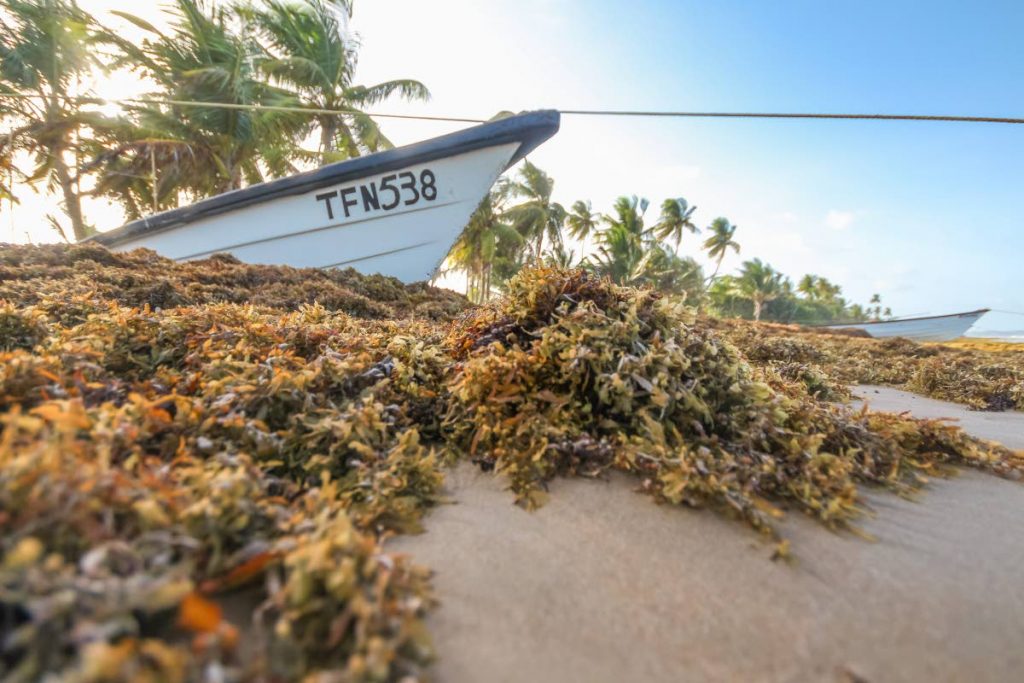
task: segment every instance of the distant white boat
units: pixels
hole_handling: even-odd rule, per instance
[[[177,261],[201,258],[225,251],[246,262],[323,268],[351,266],[364,273],[383,273],[407,282],[431,279],[473,213],[500,174],[558,131],[560,115],[555,111],[538,111],[505,118],[416,144],[332,164],[308,172],[222,194],[187,206],[155,214],[90,238],[119,252],[144,246]]]
[[[974,311],[945,315],[870,322],[832,325],[824,326],[828,329],[860,329],[877,338],[901,337],[916,341],[949,341],[963,336],[989,309],[980,309]]]

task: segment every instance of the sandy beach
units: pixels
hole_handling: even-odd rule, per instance
[[[877,541],[831,532],[794,513],[781,525],[798,559],[792,564],[770,561],[771,547],[746,527],[699,511],[659,506],[633,491],[636,482],[620,475],[605,481],[557,480],[548,505],[531,514],[516,507],[501,481],[464,464],[449,474],[447,488],[455,502],[429,514],[424,535],[392,539],[388,547],[410,553],[436,571],[435,584],[443,605],[428,619],[440,657],[433,672],[439,681],[711,681],[732,680],[1001,681],[1017,679],[1024,664],[1024,536],[1019,531],[1024,502],[1024,485],[973,472],[934,483],[913,502],[882,493],[868,494],[875,513],[861,524]],[[857,390],[874,408],[931,417],[956,417],[972,434],[1024,448],[1024,414],[983,414],[887,388],[863,387]]]
[[[926,418],[954,418],[959,426],[975,436],[999,442],[1013,449],[1024,449],[1024,412],[996,412],[974,411],[967,409],[963,406],[920,396],[909,392],[887,387],[875,386],[860,386],[854,388],[854,395],[865,401],[875,410],[900,413],[905,412],[917,417]]]

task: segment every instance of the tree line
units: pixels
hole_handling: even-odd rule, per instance
[[[684,238],[702,233],[695,220],[696,207],[681,197],[664,199],[654,220],[649,217],[650,201],[636,196],[620,196],[607,214],[596,213],[590,200],[576,200],[568,209],[553,200],[554,179],[527,160],[511,177],[502,177],[477,210],[449,256],[447,267],[467,274],[467,295],[478,304],[486,301],[524,266],[537,263],[588,269],[621,285],[650,286],[669,293],[686,295],[687,301],[718,315],[784,322],[817,323],[879,319],[892,313],[882,308],[877,293],[867,307],[846,301],[839,286],[820,276],[807,274],[795,286],[789,277],[757,258],[742,262],[738,274],[718,276],[723,261],[728,252],[740,253],[736,226],[724,217],[712,219],[695,244],[715,266],[709,275],[694,257],[681,254]]]
[[[161,29],[130,13],[112,12],[143,33],[139,42],[124,37],[70,0],[0,0],[0,121],[9,129],[0,135],[0,198],[17,201],[13,185],[43,187],[61,197],[64,220],[51,215],[51,224],[65,238],[83,239],[95,231],[81,209],[84,197],[102,197],[116,202],[130,220],[254,183],[289,175],[309,167],[391,148],[392,144],[365,109],[389,98],[428,100],[430,90],[416,79],[398,79],[365,86],[355,81],[360,41],[348,28],[353,11],[352,0],[174,0],[167,5],[167,28]],[[726,253],[740,251],[735,228],[725,217],[712,220],[700,245],[716,268],[707,276],[695,258],[679,254],[684,238],[699,233],[694,207],[682,198],[665,199],[652,218],[648,200],[634,196],[619,197],[608,214],[595,213],[590,202],[580,199],[567,208],[552,200],[554,180],[528,160],[511,176],[502,178],[476,211],[446,262],[446,268],[466,273],[468,296],[484,302],[523,266],[543,262],[588,268],[621,284],[651,286],[681,295],[715,313],[781,321],[819,322],[880,316],[883,309],[848,305],[837,286],[811,274],[794,287],[789,279],[758,259],[743,262],[738,275],[717,275]],[[124,105],[119,116],[102,113],[100,95],[83,87],[94,75],[128,69],[153,87],[141,101]],[[238,108],[195,105],[202,102],[233,105]],[[19,165],[15,155],[32,160],[26,168]],[[288,112],[252,107],[288,107]]]

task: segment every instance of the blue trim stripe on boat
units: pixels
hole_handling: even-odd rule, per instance
[[[113,246],[205,218],[276,199],[305,193],[331,185],[346,182],[489,147],[518,142],[519,146],[507,165],[513,165],[559,130],[560,114],[553,110],[542,110],[513,116],[410,145],[327,165],[314,170],[218,195],[187,206],[170,210],[131,222],[119,228],[92,236],[90,240],[109,246]]]

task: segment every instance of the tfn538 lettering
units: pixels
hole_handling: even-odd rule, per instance
[[[423,169],[418,175],[409,171],[384,176],[379,181],[345,187],[332,191],[316,194],[315,199],[324,204],[328,219],[333,220],[337,216],[350,217],[352,210],[361,206],[364,213],[377,210],[390,211],[400,206],[411,206],[423,201],[430,202],[437,198],[436,176],[431,169]]]

